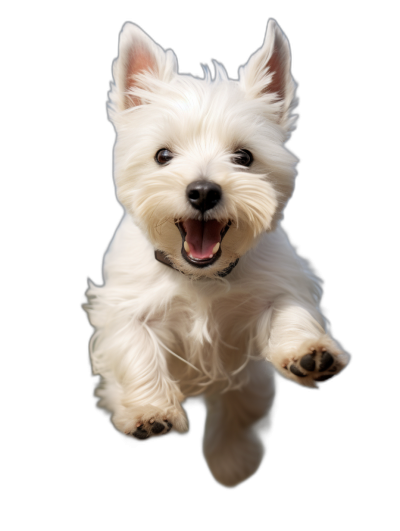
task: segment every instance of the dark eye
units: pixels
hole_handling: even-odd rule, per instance
[[[173,154],[167,149],[166,148],[162,148],[156,153],[155,158],[156,162],[161,165],[167,164],[173,158]]]
[[[253,157],[250,151],[249,151],[245,149],[241,149],[237,151],[236,151],[233,156],[233,162],[236,164],[247,167],[251,165],[253,161]]]

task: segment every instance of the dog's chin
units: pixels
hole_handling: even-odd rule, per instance
[[[221,222],[216,220],[200,221],[192,219],[187,219],[175,223],[181,235],[182,240],[181,253],[184,260],[192,266],[199,269],[211,266],[217,262],[221,256],[222,252],[222,241],[232,223],[229,221]]]

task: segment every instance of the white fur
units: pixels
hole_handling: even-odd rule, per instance
[[[272,366],[289,379],[308,386],[316,386],[310,374],[301,379],[287,369],[292,362],[313,349],[328,350],[334,356],[338,372],[348,363],[348,355],[330,336],[319,306],[322,287],[306,262],[296,254],[280,225],[281,214],[294,188],[296,158],[283,146],[294,126],[293,110],[295,85],[290,73],[290,54],[288,42],[274,20],[269,21],[264,44],[239,71],[239,80],[229,80],[223,67],[216,62],[214,80],[206,67],[204,80],[177,73],[177,62],[172,50],[165,52],[134,24],[126,23],[121,33],[119,55],[114,64],[114,83],[110,94],[109,113],[117,134],[114,171],[118,197],[126,211],[104,260],[104,286],[89,285],[87,311],[95,329],[90,346],[93,370],[103,378],[97,392],[103,406],[111,411],[114,425],[125,433],[133,433],[139,424],[168,419],[179,432],[189,428],[181,403],[186,397],[205,392],[209,409],[203,451],[214,475],[222,484],[235,485],[257,470],[263,452],[253,425],[269,411],[273,396]],[[186,200],[186,185],[201,178],[220,184],[223,201],[205,214],[206,218],[233,222],[223,241],[221,258],[205,269],[193,268],[181,255],[181,237],[174,222],[201,215]],[[251,150],[255,160],[249,168],[236,165],[231,155],[240,148]],[[154,161],[155,153],[164,146],[176,155],[169,165],[161,166]],[[155,260],[154,249],[162,250],[179,272]],[[225,278],[217,275],[239,257],[239,264]]]

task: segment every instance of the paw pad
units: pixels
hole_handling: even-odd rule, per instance
[[[146,439],[153,435],[159,435],[168,433],[172,427],[172,423],[166,419],[162,420],[157,420],[151,419],[142,423],[138,423],[135,431],[131,433],[134,437],[140,440]]]
[[[290,366],[285,368],[290,370],[291,373],[300,378],[304,378],[310,375],[314,381],[319,382],[325,381],[331,378],[339,372],[342,368],[338,363],[334,364],[336,360],[334,355],[324,349],[313,349],[311,353],[308,353],[291,362]],[[327,372],[329,374],[322,374]]]
[[[306,370],[311,372],[315,370],[315,362],[314,358],[312,354],[308,354],[304,356],[303,357],[300,362],[301,367]]]

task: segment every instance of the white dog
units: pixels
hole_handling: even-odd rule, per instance
[[[169,432],[172,427],[182,433],[188,429],[188,420],[181,404],[186,397],[204,393],[208,409],[203,451],[215,479],[226,485],[235,485],[255,472],[262,458],[262,448],[254,426],[268,412],[274,395],[273,367],[288,379],[311,388],[342,371],[350,357],[330,335],[319,306],[322,290],[308,264],[296,254],[280,225],[283,210],[294,189],[296,158],[283,146],[294,127],[295,84],[290,71],[290,48],[287,40],[275,21],[269,20],[264,45],[239,70],[239,80],[230,80],[222,64],[214,62],[215,76],[204,66],[204,79],[178,74],[177,59],[171,50],[165,51],[134,24],[126,23],[120,35],[119,54],[113,66],[114,83],[110,92],[109,115],[117,133],[114,174],[118,198],[126,212],[104,259],[104,286],[88,285],[86,310],[95,329],[90,346],[93,372],[102,376],[97,392],[101,405],[111,411],[113,424],[120,431],[140,439]]]

